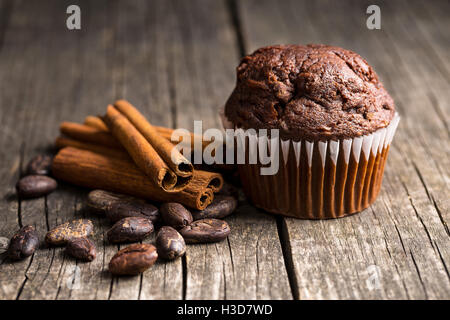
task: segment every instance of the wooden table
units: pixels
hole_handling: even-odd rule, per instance
[[[211,1],[207,0],[173,1],[18,1],[0,0],[0,191],[0,236],[9,237],[21,226],[31,224],[43,235],[49,228],[73,218],[91,217],[96,227],[94,238],[98,247],[98,257],[93,263],[80,263],[65,255],[62,248],[41,248],[31,257],[14,264],[0,256],[0,299],[324,299],[450,299],[449,193],[450,155],[449,133],[450,69],[450,6],[448,1],[376,1],[381,9],[381,30],[368,30],[366,9],[373,1]],[[241,56],[261,46],[275,43],[328,43],[357,51],[371,63],[394,98],[402,119],[391,149],[380,196],[372,206],[360,214],[338,220],[306,221],[272,216],[244,203],[229,220],[233,232],[226,241],[215,244],[189,246],[186,256],[171,263],[159,263],[141,276],[126,278],[111,278],[106,266],[119,247],[105,243],[104,234],[108,224],[84,210],[86,190],[63,184],[48,197],[19,202],[15,195],[14,186],[27,161],[37,153],[48,152],[58,132],[58,124],[64,120],[81,122],[86,115],[103,113],[106,105],[118,98],[127,98],[141,109],[154,124],[192,129],[194,120],[202,119],[204,128],[221,126],[217,110],[224,104],[234,85],[235,69]],[[66,9],[71,3],[81,6],[82,30],[69,31],[66,27]]]

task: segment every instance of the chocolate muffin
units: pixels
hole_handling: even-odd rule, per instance
[[[324,45],[281,45],[262,48],[243,58],[237,69],[237,84],[225,106],[226,123],[231,123],[234,128],[247,129],[277,129],[281,140],[279,150],[280,168],[274,175],[261,175],[261,164],[250,164],[238,165],[244,190],[255,205],[268,211],[300,218],[334,218],[360,211],[374,201],[380,187],[388,149],[399,120],[393,101],[379,80],[377,75],[364,59],[355,53],[341,48]]]

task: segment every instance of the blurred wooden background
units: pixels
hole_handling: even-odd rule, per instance
[[[9,237],[22,225],[35,225],[42,237],[49,228],[76,217],[92,217],[96,227],[94,238],[98,246],[98,258],[92,263],[81,263],[66,256],[62,248],[43,248],[24,261],[12,263],[0,255],[0,299],[379,299],[450,299],[449,190],[450,158],[449,130],[450,34],[450,1],[268,1],[262,0],[74,1],[0,1],[0,236]],[[240,57],[264,45],[286,43],[327,43],[353,50],[365,57],[375,69],[394,99],[402,118],[390,152],[381,194],[375,204],[360,214],[338,220],[304,221],[271,216],[244,202],[228,221],[233,229],[228,241],[216,244],[189,246],[186,257],[170,263],[158,263],[140,277],[111,278],[106,265],[119,247],[103,241],[107,223],[84,210],[85,190],[62,184],[57,191],[42,199],[18,201],[14,194],[14,186],[27,161],[37,153],[48,152],[58,132],[58,124],[64,120],[81,122],[86,115],[102,113],[106,105],[118,98],[126,98],[137,106],[157,125],[192,128],[194,120],[203,120],[204,127],[221,127],[217,109],[224,104],[234,85],[236,68]],[[66,7],[77,3],[81,9],[81,31],[69,31],[66,27]],[[381,30],[368,30],[366,9],[372,3],[381,7]]]

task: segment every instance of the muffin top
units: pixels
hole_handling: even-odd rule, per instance
[[[237,127],[245,129],[279,129],[281,138],[297,140],[306,139],[310,141],[351,138],[368,134],[387,126],[394,116],[395,110],[394,102],[382,85],[376,74],[364,59],[354,52],[337,47],[322,45],[279,45],[261,48],[242,59],[237,69],[237,84],[225,106],[225,116]]]

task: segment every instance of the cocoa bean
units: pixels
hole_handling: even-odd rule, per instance
[[[140,241],[144,239],[154,231],[153,223],[147,218],[135,217],[127,217],[129,218],[124,218],[115,223],[109,231],[108,229],[107,235],[108,241],[114,243],[135,242]]]
[[[18,231],[14,235],[9,242],[8,253],[9,258],[13,260],[20,260],[25,258],[33,254],[39,245],[39,240],[37,232],[33,226],[25,226]]]
[[[93,261],[96,257],[96,248],[93,242],[89,239],[85,237],[80,238],[74,238],[69,240],[66,247],[66,252],[73,257],[80,260],[85,261]]]
[[[157,221],[159,218],[159,212],[157,207],[147,203],[131,202],[128,201],[124,202],[117,202],[111,205],[111,207],[106,211],[106,215],[108,219],[112,222],[116,222],[124,218],[129,217],[139,217],[148,219],[152,221]]]
[[[184,237],[186,243],[202,243],[217,242],[222,240],[226,238],[230,233],[230,228],[227,222],[217,219],[200,219],[202,220],[197,220],[180,230],[180,234]]]
[[[93,231],[93,225],[91,221],[87,219],[78,219],[60,225],[47,232],[45,239],[46,243],[50,245],[64,245],[70,240],[74,238],[86,237],[90,235]]]
[[[176,229],[180,229],[190,224],[193,220],[191,212],[187,210],[184,206],[179,203],[169,202],[171,203],[165,203],[161,205],[160,209],[160,213],[163,221],[165,225],[169,225]]]
[[[195,221],[196,220],[207,218],[223,218],[229,215],[234,212],[237,206],[237,201],[235,197],[224,195],[216,195],[213,201],[206,209],[202,210],[196,210],[191,213]]]
[[[100,214],[105,214],[113,223],[127,217],[144,217],[156,222],[159,218],[159,211],[155,206],[142,199],[137,198],[125,195],[118,194],[102,190],[94,190],[89,193],[87,203],[93,212]]]
[[[57,184],[56,180],[46,176],[40,175],[31,175],[24,177],[17,182],[16,187],[18,195],[22,198],[34,198],[46,195],[53,191],[57,188]]]
[[[186,246],[185,242],[183,238],[178,231],[169,226],[164,226],[160,228],[160,229],[156,238],[156,245],[159,256],[163,258],[168,260],[172,260],[183,255],[186,250]]]
[[[109,264],[109,270],[112,274],[117,275],[136,275],[142,273],[155,263],[158,257],[158,253],[154,245],[148,244],[133,244],[121,250],[114,255]]]
[[[89,193],[87,199],[87,205],[91,211],[97,214],[105,214],[106,210],[110,207],[113,202],[119,201],[127,196],[125,196],[102,190],[94,190]]]

